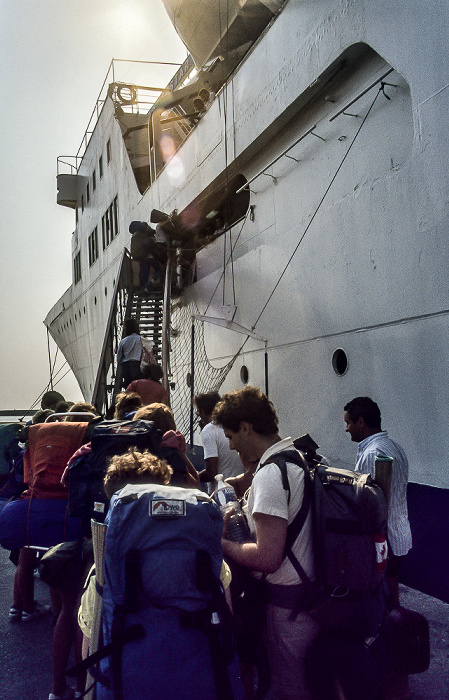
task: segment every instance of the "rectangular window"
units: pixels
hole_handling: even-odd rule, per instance
[[[90,235],[88,240],[89,250],[89,266],[92,266],[97,259],[99,254],[98,251],[98,229],[96,226],[94,230]]]
[[[109,212],[109,217],[111,233],[111,241],[118,235],[118,212],[117,197],[115,197],[108,210]]]
[[[100,180],[103,176],[103,158],[101,155],[99,158],[99,172]]]
[[[111,240],[111,225],[109,209],[105,213],[102,218],[102,238],[103,250],[110,244]]]
[[[108,139],[106,147],[107,155],[107,162],[108,164],[111,160],[111,143],[110,139]]]
[[[92,190],[95,191],[96,189],[96,171],[94,168],[92,175]]]
[[[81,255],[80,251],[75,255],[74,260],[74,283],[77,284],[81,279]]]
[[[113,210],[114,224],[115,236],[117,236],[119,232],[118,223],[118,197],[116,196],[113,201]]]

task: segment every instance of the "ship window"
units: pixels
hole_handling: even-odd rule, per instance
[[[96,171],[94,168],[92,175],[92,190],[95,191],[96,189]]]
[[[332,360],[332,366],[334,371],[338,376],[342,376],[347,372],[348,366],[348,359],[346,354],[344,350],[339,348],[333,353]]]
[[[74,258],[74,269],[73,267],[74,273],[74,283],[77,284],[81,279],[81,255],[80,251],[79,251]]]
[[[107,161],[108,164],[111,160],[111,143],[110,139],[108,139],[106,147]]]
[[[90,190],[89,183],[87,183],[86,192],[86,204],[88,204],[90,200]]]
[[[106,298],[107,296],[107,288],[106,286],[104,290],[105,296]]]
[[[84,211],[84,195],[81,195],[81,207],[83,213]]]
[[[89,254],[89,266],[92,266],[97,259],[99,254],[98,247],[98,229],[96,226],[94,230],[90,235],[88,240]]]
[[[108,208],[102,218],[102,240],[103,250],[110,244],[111,240],[111,229],[110,212]]]
[[[243,365],[240,370],[240,378],[243,384],[247,384],[249,379],[249,372],[247,366]]]
[[[76,225],[78,222],[78,206],[77,205],[75,211]]]
[[[99,172],[100,180],[103,176],[103,158],[101,155],[99,158]]]
[[[112,232],[112,238],[116,237],[117,236],[119,232],[118,227],[118,199],[116,195],[111,205],[111,210]]]

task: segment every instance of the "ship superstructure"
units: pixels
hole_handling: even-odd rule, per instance
[[[172,404],[181,427],[189,426],[190,392],[219,387],[222,392],[250,383],[266,387],[278,410],[283,434],[311,433],[333,465],[346,466],[354,464],[354,447],[344,432],[343,405],[356,395],[369,395],[381,405],[384,427],[406,448],[411,468],[411,494],[424,527],[440,527],[437,513],[447,505],[449,439],[446,427],[449,419],[447,346],[449,301],[447,262],[449,136],[445,124],[448,105],[448,10],[443,4],[424,5],[413,0],[348,0],[212,3],[207,13],[202,2],[164,2],[192,56],[166,89],[151,93],[149,87],[112,80],[84,154],[74,171],[59,178],[59,201],[77,208],[77,226],[72,238],[74,281],[46,318],[46,324],[74,371],[87,400],[98,390],[101,364],[111,367],[114,345],[112,330],[130,307],[129,280],[118,276],[131,219],[149,221],[152,210],[173,214],[182,239],[173,256],[172,298],[165,312]],[[139,93],[154,94],[151,103],[144,109]],[[114,383],[105,377],[103,397]]]

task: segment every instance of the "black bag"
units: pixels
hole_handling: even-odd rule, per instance
[[[288,529],[285,552],[300,578],[304,592],[293,615],[301,610],[311,610],[319,622],[330,629],[344,630],[360,638],[375,633],[386,611],[383,589],[387,557],[386,533],[387,529],[387,508],[383,492],[370,476],[343,469],[332,468],[320,463],[309,444],[315,445],[309,435],[294,441],[297,450],[288,450],[272,455],[265,464],[276,463],[281,471],[284,489],[289,493],[286,462],[297,464],[305,473],[303,505]],[[310,581],[291,549],[302,529],[310,509],[312,513],[312,528],[314,540],[315,566],[315,582]],[[305,441],[307,449],[300,451]]]
[[[379,486],[367,475],[344,469],[333,468],[320,463],[307,461],[303,455],[295,450],[289,450],[271,456],[265,464],[275,462],[281,470],[285,489],[289,490],[285,462],[290,461],[298,465],[305,472],[304,503],[310,502],[315,544],[315,560],[317,586],[334,597],[343,597],[356,591],[362,594],[368,594],[378,589],[385,576],[387,556],[386,534],[387,530],[387,511],[385,497]],[[298,514],[299,521],[291,528],[294,538],[291,545],[300,533],[308,513],[307,504],[302,513]],[[305,573],[297,570],[302,582],[307,578]],[[296,569],[291,552],[286,552]]]
[[[401,673],[406,675],[424,672],[429,668],[430,660],[430,650],[429,627],[427,620],[421,613],[401,607],[392,610],[385,618],[376,637],[369,642],[370,649],[380,666],[390,666],[385,672]]]
[[[62,591],[76,591],[79,586],[81,574],[87,561],[93,560],[93,551],[92,540],[86,540],[83,544],[79,540],[60,543],[52,547],[46,551],[41,558],[38,567],[40,579],[50,586]]]
[[[141,451],[147,450],[152,454],[167,461],[174,471],[171,480],[171,485],[184,485],[184,480],[186,473],[186,463],[176,448],[161,447],[162,431],[156,428],[153,422],[144,420],[128,421],[108,420],[95,425],[91,434],[91,453],[84,456],[72,463],[69,472],[69,514],[84,518],[86,524],[92,516],[99,521],[103,521],[107,511],[108,500],[104,491],[103,482],[104,475],[111,457],[126,453],[129,447],[134,447]]]

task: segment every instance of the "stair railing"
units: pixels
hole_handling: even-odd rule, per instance
[[[131,259],[128,251],[125,247],[120,263],[114,287],[105,333],[103,344],[99,360],[98,369],[91,402],[104,416],[108,411],[112,402],[108,402],[108,392],[112,391],[116,384],[117,372],[116,352],[119,341],[118,334],[126,317],[127,308],[132,298],[128,291],[131,287]],[[108,382],[108,374],[110,377]]]

